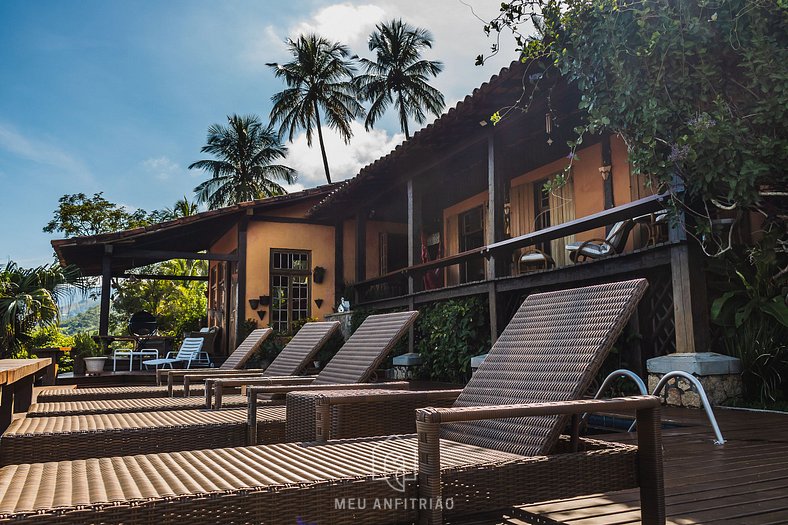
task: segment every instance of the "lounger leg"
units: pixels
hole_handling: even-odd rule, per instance
[[[651,409],[639,410],[637,414],[638,456],[640,479],[641,518],[643,525],[664,525],[666,521],[665,506],[661,430],[660,407]]]
[[[216,410],[220,410],[222,408],[223,396],[223,387],[221,382],[217,382],[214,386],[214,404],[213,408]]]
[[[190,380],[188,375],[183,377],[183,396],[186,397],[190,397]]]
[[[441,485],[439,424],[417,419],[416,424],[418,443],[418,460],[419,464],[418,483],[419,497],[432,502],[433,505],[428,505],[428,510],[419,510],[419,525],[436,525],[443,524],[442,507],[433,503],[440,502],[441,494]]]
[[[247,445],[257,445],[257,396],[252,391],[248,392],[247,419]]]
[[[9,384],[1,386],[0,401],[0,433],[4,432],[10,424],[12,420],[13,394],[13,385]]]
[[[169,397],[173,397],[174,393],[174,374],[172,373],[168,373],[167,376],[167,385],[168,395]]]
[[[13,384],[14,397],[13,404],[13,413],[19,413],[26,412],[29,408],[32,401],[32,396],[34,381],[34,375],[31,374],[21,379]]]
[[[205,382],[205,409],[212,409],[212,399],[213,385],[213,381],[208,378]]]

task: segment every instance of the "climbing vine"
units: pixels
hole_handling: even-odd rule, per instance
[[[709,254],[719,254],[729,249],[729,241],[712,235],[711,220],[721,211],[757,210],[771,219],[777,215],[762,206],[763,191],[786,188],[788,157],[788,2],[784,0],[520,0],[501,4],[500,15],[485,24],[485,32],[497,38],[492,52],[499,52],[498,36],[506,30],[513,34],[523,62],[529,65],[523,81],[530,95],[495,113],[491,119],[494,124],[513,110],[526,110],[533,98],[548,93],[559,77],[576,85],[580,93],[579,108],[585,112],[585,124],[576,129],[577,138],[568,145],[576,149],[588,133],[610,132],[620,135],[627,144],[633,172],[646,175],[660,189],[687,191],[681,202],[695,226],[691,232],[698,237]],[[479,55],[476,63],[483,63],[485,56]]]

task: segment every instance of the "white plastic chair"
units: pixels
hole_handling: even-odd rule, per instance
[[[192,362],[202,361],[201,356],[204,338],[185,338],[177,354],[171,351],[163,358],[144,361],[143,364],[147,366],[163,367],[169,365],[170,368],[173,368],[173,364],[180,362],[185,362],[185,368],[190,368]]]

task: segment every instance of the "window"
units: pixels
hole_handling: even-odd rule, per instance
[[[459,215],[459,251],[462,252],[483,246],[484,244],[484,207],[480,206]],[[462,283],[483,280],[485,276],[484,261],[480,258],[476,258],[460,265],[460,282]]]
[[[275,249],[271,251],[271,325],[274,330],[284,333],[292,333],[293,322],[310,317],[310,303],[311,253],[306,251],[279,250]]]
[[[534,227],[535,231],[551,226],[550,192],[545,189],[545,184],[549,181],[546,179],[533,182],[534,208]],[[551,253],[550,242],[545,243],[541,243],[536,247],[549,255]]]
[[[380,275],[395,271],[404,268],[408,266],[408,240],[407,235],[390,233],[380,233],[379,239],[380,245],[379,261],[380,263]]]

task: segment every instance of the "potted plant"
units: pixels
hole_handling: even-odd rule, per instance
[[[321,284],[323,281],[326,273],[326,269],[325,268],[320,266],[316,266],[313,271],[313,279],[315,284]]]
[[[84,332],[75,335],[72,350],[75,362],[75,375],[81,372],[86,375],[93,374],[98,374],[103,371],[107,357],[104,354],[103,350],[100,346],[89,333]]]

